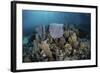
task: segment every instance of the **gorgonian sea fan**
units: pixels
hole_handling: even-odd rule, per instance
[[[49,30],[51,37],[55,39],[55,38],[59,38],[63,36],[63,31],[64,33],[63,28],[63,24],[53,23],[51,23],[49,29]]]
[[[36,28],[36,32],[39,34],[43,34],[44,30],[43,32],[43,25],[41,25]]]
[[[36,31],[40,38],[44,40],[45,38],[45,26],[43,25],[41,25],[37,27],[36,30]]]

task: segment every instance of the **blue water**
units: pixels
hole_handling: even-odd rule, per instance
[[[22,16],[23,30],[23,36],[27,36],[31,35],[35,28],[36,27],[40,25],[48,25],[52,23],[56,23],[67,24],[75,24],[79,25],[82,29],[84,29],[88,31],[90,30],[91,20],[90,21],[91,17],[91,14],[89,13],[81,13],[67,12],[57,12],[51,11],[53,12],[49,11],[43,11],[29,10],[23,10],[22,12]]]

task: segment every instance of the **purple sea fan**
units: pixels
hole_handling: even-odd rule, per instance
[[[53,23],[51,23],[49,29],[49,30],[51,37],[55,39],[55,38],[59,38],[63,36],[63,24]]]

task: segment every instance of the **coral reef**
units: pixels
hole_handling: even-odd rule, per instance
[[[88,33],[81,29],[77,26],[73,24],[68,24],[70,25],[64,24],[52,23],[48,26],[49,28],[47,29],[47,26],[41,25],[37,27],[35,31],[37,33],[31,33],[34,34],[29,36],[31,37],[27,38],[25,37],[23,40],[23,62],[42,62],[47,61],[45,62],[50,61],[56,61],[73,60],[82,60],[91,59],[91,42],[90,37],[86,38],[88,37],[86,36],[90,36],[90,33]],[[84,34],[84,36],[81,35]]]

